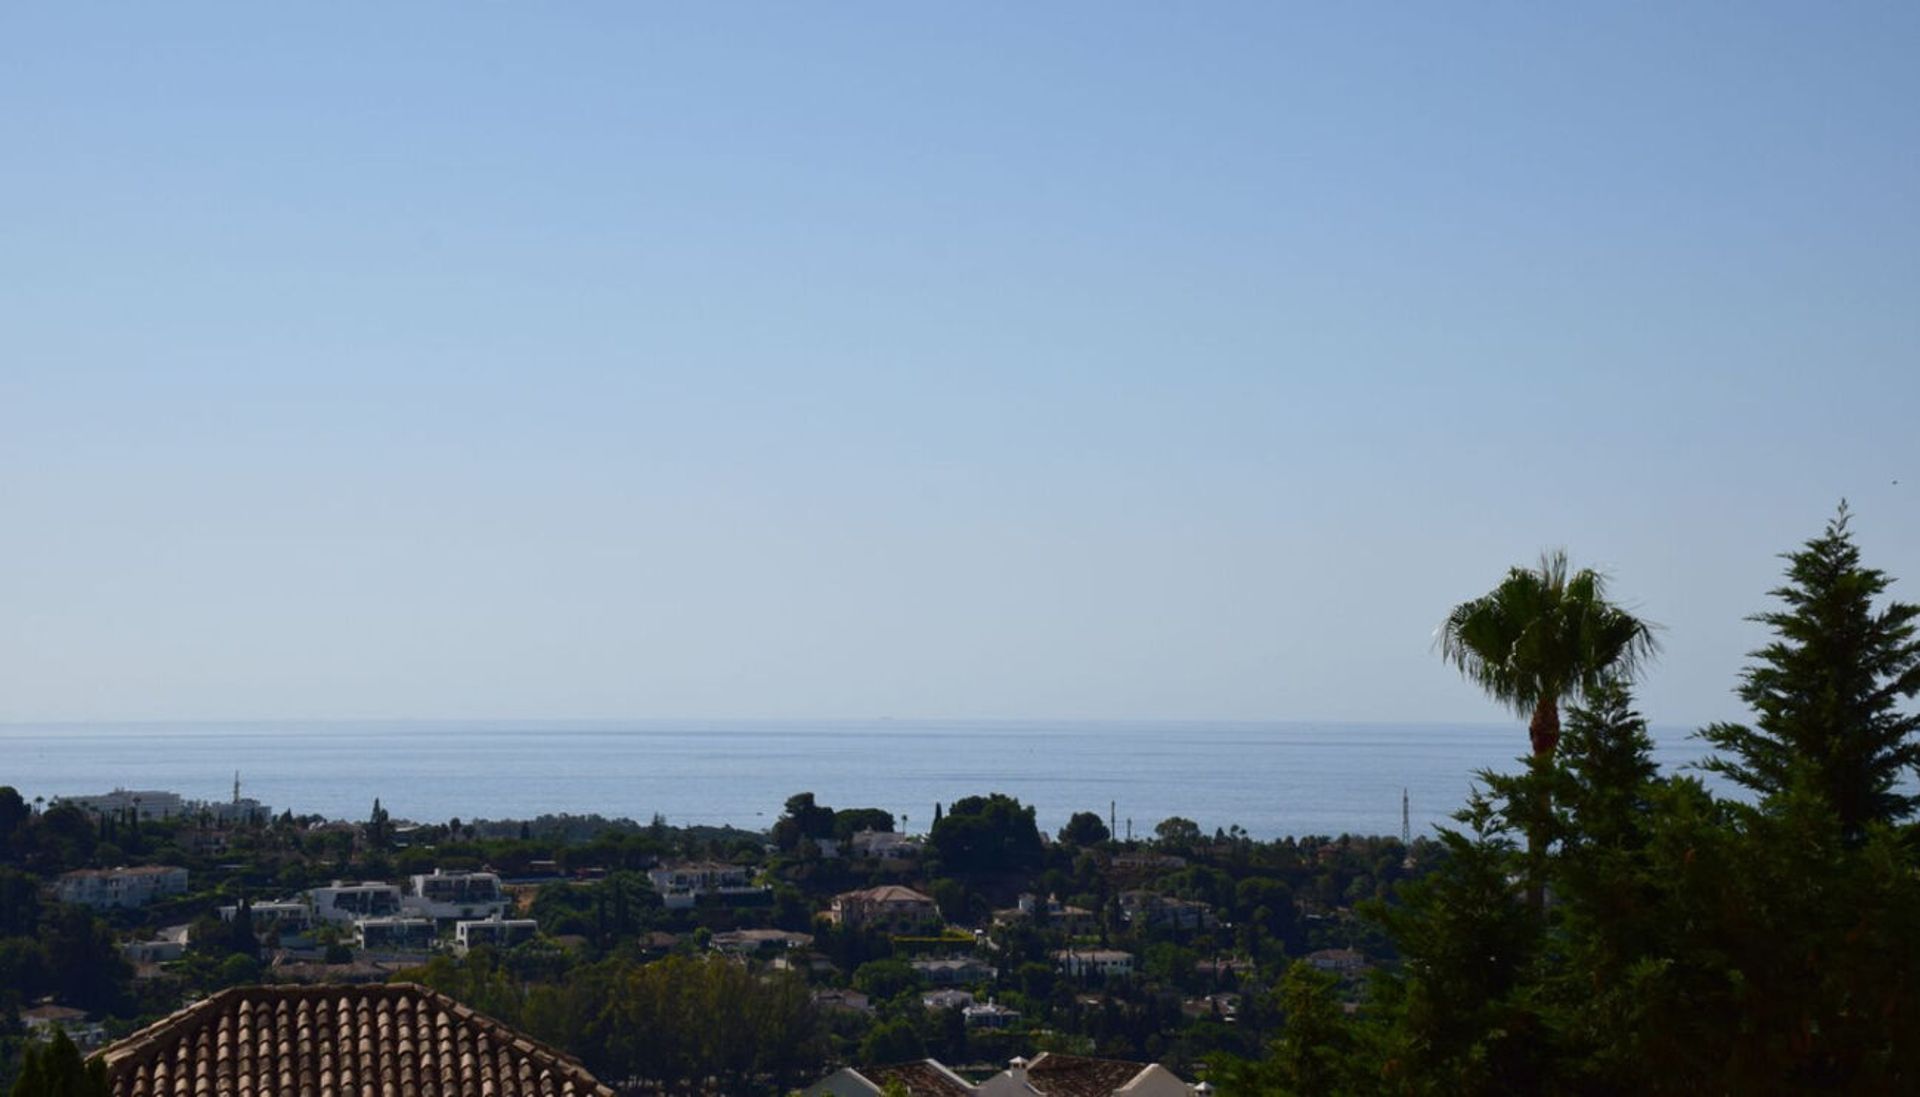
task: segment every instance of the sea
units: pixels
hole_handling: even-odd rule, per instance
[[[1480,771],[1518,772],[1528,742],[1524,725],[1271,722],[928,720],[756,721],[347,721],[0,725],[0,785],[13,785],[27,800],[151,788],[209,801],[230,799],[237,774],[242,794],[282,811],[364,820],[377,797],[393,818],[432,823],[593,813],[645,822],[658,813],[671,824],[768,828],[794,793],[813,792],[817,802],[834,808],[875,807],[891,811],[908,832],[925,832],[937,806],[968,796],[1003,792],[1035,808],[1038,825],[1054,833],[1077,811],[1114,819],[1119,834],[1150,835],[1157,822],[1179,815],[1208,831],[1238,826],[1254,837],[1400,833],[1404,793],[1412,832],[1426,835],[1464,805]],[[1683,772],[1705,753],[1686,728],[1655,728],[1656,758],[1665,773]]]

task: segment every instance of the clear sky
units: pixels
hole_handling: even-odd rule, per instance
[[[1074,4],[9,4],[0,20],[0,718],[851,716],[1506,720],[1430,650],[1444,611],[1552,545],[1611,572],[1617,597],[1666,627],[1642,703],[1657,723],[1740,717],[1731,689],[1781,561],[1850,497],[1867,560],[1920,585],[1920,4],[1117,4]]]

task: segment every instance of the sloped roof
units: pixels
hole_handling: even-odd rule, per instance
[[[843,893],[835,899],[883,903],[920,903],[931,904],[936,901],[930,896],[900,885],[883,885],[867,889]]]
[[[364,986],[242,987],[219,992],[109,1046],[103,1052],[113,1097],[192,1097],[197,1094],[247,1095],[348,1093],[403,1097],[462,1097],[486,1093],[492,1097],[615,1097],[577,1061],[420,985],[393,984]]]
[[[973,1088],[943,1065],[931,1058],[916,1061],[864,1069],[860,1073],[882,1088],[890,1081],[897,1079],[905,1086],[912,1097],[973,1097]]]
[[[1026,1076],[1031,1087],[1048,1097],[1109,1097],[1148,1068],[1146,1064],[1059,1054],[1046,1051],[1027,1066]]]

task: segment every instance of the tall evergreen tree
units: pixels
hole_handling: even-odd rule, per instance
[[[1705,766],[1771,800],[1804,783],[1825,797],[1849,841],[1858,842],[1869,823],[1901,820],[1913,812],[1920,798],[1895,791],[1897,779],[1920,763],[1920,712],[1900,712],[1900,704],[1920,691],[1920,638],[1915,638],[1920,606],[1893,600],[1877,611],[1874,603],[1894,581],[1883,572],[1863,566],[1848,526],[1851,514],[1843,501],[1835,518],[1799,551],[1786,554],[1788,584],[1769,593],[1785,606],[1749,619],[1768,625],[1776,639],[1749,656],[1759,661],[1745,669],[1737,693],[1756,713],[1754,726],[1723,723],[1704,728],[1700,735],[1724,753],[1711,757]]]
[[[103,1060],[84,1060],[76,1046],[62,1030],[56,1029],[51,1040],[45,1043],[34,1042],[28,1045],[19,1075],[10,1091],[10,1097],[105,1097],[109,1092]]]

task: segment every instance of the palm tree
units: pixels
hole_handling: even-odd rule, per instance
[[[1610,678],[1631,679],[1658,648],[1651,624],[1606,601],[1604,577],[1589,568],[1571,572],[1564,549],[1543,554],[1538,569],[1513,568],[1494,591],[1455,607],[1437,632],[1436,644],[1443,658],[1493,697],[1528,719],[1533,762],[1537,772],[1551,763],[1559,738],[1561,701],[1586,699]],[[1529,826],[1529,852],[1534,871],[1528,895],[1536,910],[1543,904],[1539,870],[1544,860],[1544,827],[1550,805],[1543,790],[1538,818]]]

